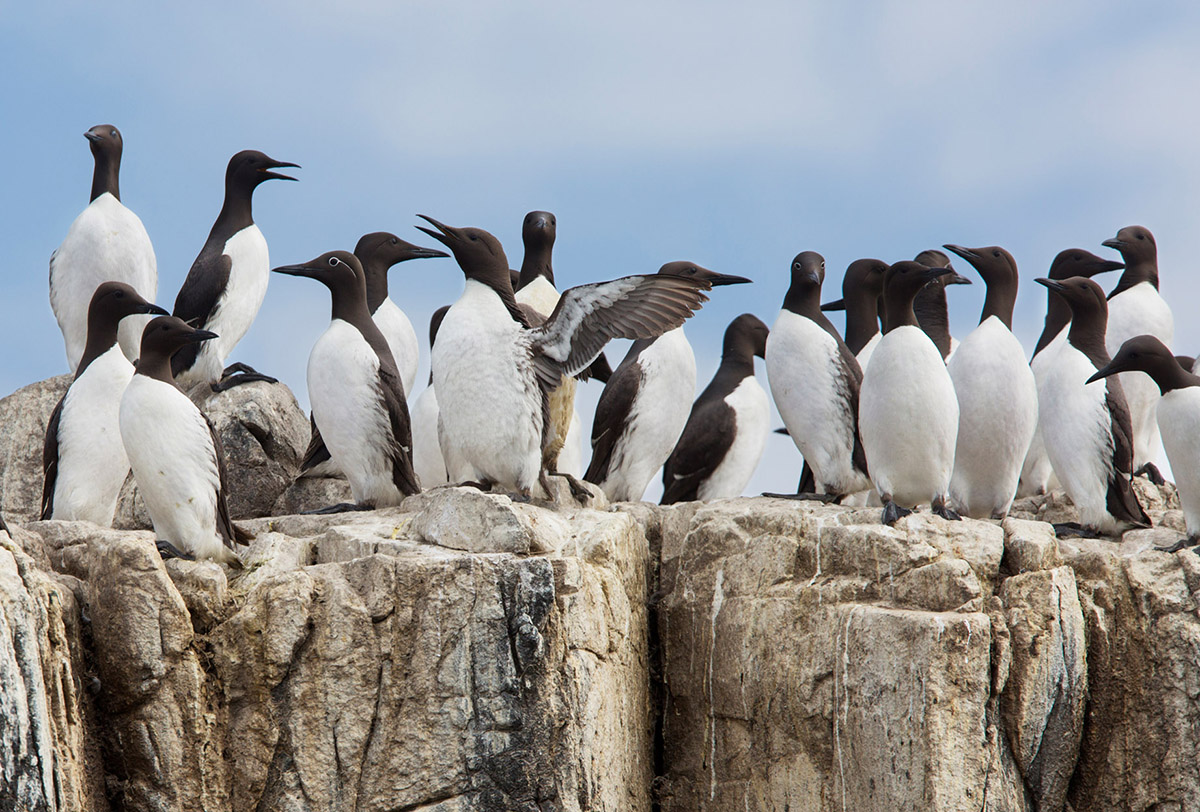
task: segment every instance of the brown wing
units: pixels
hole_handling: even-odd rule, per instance
[[[65,392],[50,416],[44,440],[43,453],[43,468],[44,480],[40,519],[45,520],[52,518],[54,493],[57,479],[59,457],[58,448],[58,435],[63,405],[65,401]]]
[[[1151,522],[1133,491],[1131,482],[1133,463],[1132,422],[1123,390],[1116,376],[1106,378],[1106,401],[1111,421],[1113,444],[1113,464],[1110,474],[1105,503],[1110,514],[1120,520],[1144,527],[1150,526]]]
[[[219,473],[219,485],[216,502],[216,527],[226,547],[236,553],[235,542],[245,544],[252,540],[255,536],[233,525],[230,516],[226,498],[227,480],[227,471],[223,446],[219,436],[209,418],[201,412],[202,416],[207,424],[213,444]],[[240,562],[231,564],[236,568],[240,568]]]

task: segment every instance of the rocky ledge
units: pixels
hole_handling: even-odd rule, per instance
[[[1047,524],[1029,519],[951,523],[923,514],[881,527],[877,512],[754,498],[663,508],[643,504],[583,509],[531,506],[461,488],[439,488],[410,499],[399,509],[332,516],[284,516],[244,522],[258,535],[239,574],[208,562],[161,561],[149,532],[104,530],[85,523],[28,522],[0,537],[0,806],[28,810],[374,810],[421,812],[591,810],[1188,810],[1200,808],[1200,556],[1154,550],[1173,530],[1137,531],[1120,540],[1056,541]],[[1170,492],[1146,491],[1164,528],[1179,521]],[[1018,506],[1021,516],[1058,515],[1069,508],[1054,497]]]

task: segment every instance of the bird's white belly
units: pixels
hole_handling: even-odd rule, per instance
[[[1053,468],[1046,452],[1039,418],[1021,472],[1018,491],[1018,496],[1022,497],[1045,493],[1062,486],[1053,472]],[[1065,327],[1047,346],[1030,361],[1030,367],[1034,376],[1036,389],[1040,390],[1043,381],[1052,364],[1052,359],[1066,342],[1067,329]]]
[[[558,472],[568,474],[580,479],[584,475],[583,452],[583,426],[577,411],[573,411],[572,417],[564,443],[558,459]]]
[[[105,527],[111,527],[120,490],[130,470],[129,460],[121,439],[119,417],[121,397],[135,370],[117,346],[91,362],[81,377],[72,383],[64,401],[58,429],[58,473],[55,485],[52,518],[62,520],[86,520]]]
[[[309,395],[313,416],[333,462],[346,476],[356,503],[380,506],[399,504],[403,497],[394,484],[388,447],[391,441],[390,420],[380,392],[378,357],[356,327],[336,318],[317,341],[310,355],[307,372]]]
[[[713,472],[697,489],[697,498],[702,501],[740,496],[749,482],[761,458],[769,431],[770,409],[767,394],[755,378],[751,376],[744,379],[724,400],[735,413],[735,433],[733,442],[720,463]]]
[[[953,465],[958,423],[958,406],[952,382],[936,347],[919,328],[905,325],[892,330],[879,343],[864,377],[860,398],[860,432],[872,480],[879,494],[890,494],[897,504],[908,507],[947,495]]]
[[[1125,341],[1138,335],[1147,334],[1156,336],[1169,348],[1173,345],[1174,325],[1172,311],[1159,292],[1150,282],[1142,282],[1112,298],[1109,302],[1109,316],[1106,335],[1106,348],[1110,356],[1114,356]],[[1160,395],[1159,389],[1150,377],[1139,372],[1129,372],[1118,375],[1129,406],[1133,432],[1135,469],[1148,462],[1153,462],[1158,452],[1159,434],[1155,411]]]
[[[200,558],[219,558],[222,554],[223,542],[216,528],[217,502],[220,480],[215,449],[207,422],[190,400],[174,386],[140,375],[134,375],[122,397],[120,409],[120,431],[134,476],[158,537]]]
[[[959,419],[954,468],[950,488],[951,496],[960,512],[973,518],[985,518],[1006,514],[1015,494],[1020,473],[1037,424],[1037,385],[1020,343],[999,319],[991,316],[964,340],[947,366],[959,404]]]
[[[372,317],[374,321],[388,343],[403,383],[406,398],[412,394],[415,386],[419,360],[419,346],[415,331],[407,315],[389,298],[385,298]]]
[[[767,339],[766,365],[771,392],[782,419],[797,448],[813,470],[818,490],[824,492],[826,487],[843,494],[865,489],[869,483],[853,469],[854,415],[847,413],[847,393],[841,375],[841,359],[837,343],[828,333],[812,320],[786,310],[780,313]]]
[[[1106,382],[1101,380],[1088,384],[1084,383],[1096,370],[1091,360],[1067,343],[1057,355],[1039,390],[1040,424],[1047,453],[1056,474],[1079,511],[1081,522],[1090,527],[1106,529],[1113,523],[1106,504],[1108,481],[1112,467],[1113,444],[1111,418],[1106,405]]]
[[[157,290],[156,258],[149,237],[140,219],[108,192],[90,203],[72,224],[65,238],[50,260],[50,303],[63,333],[71,372],[76,371],[86,345],[87,311],[95,288],[105,281],[118,281],[128,283],[147,301],[154,302]],[[151,316],[126,317],[117,332],[124,355],[131,361],[138,357],[142,330]]]
[[[410,416],[412,429],[413,451],[413,466],[424,489],[447,483],[448,477],[446,464],[442,456],[438,435],[438,423],[439,411],[436,390],[431,384],[419,394],[413,403]]]
[[[1176,483],[1189,537],[1200,536],[1200,388],[1188,387],[1171,391],[1162,397],[1157,407],[1157,412],[1163,443]]]
[[[865,370],[874,351],[882,337],[882,333],[876,332],[873,336],[860,350],[856,355],[856,359],[861,369]]]
[[[664,334],[639,355],[642,376],[638,390],[621,436],[614,445],[608,475],[601,487],[612,501],[639,501],[651,481],[670,455],[686,426],[696,388],[696,370],[694,356],[681,327]]]
[[[432,371],[439,404],[443,456],[453,478],[452,460],[458,459],[473,472],[471,476],[519,491],[530,489],[540,473],[542,416],[541,393],[534,376],[528,350],[520,325],[513,321],[495,293],[478,282],[468,281],[462,297],[447,312],[432,351]]]

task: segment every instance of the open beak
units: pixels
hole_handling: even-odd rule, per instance
[[[430,229],[423,226],[416,226],[417,229],[437,240],[453,250],[455,244],[461,241],[461,234],[460,230],[442,223],[427,215],[419,214],[417,216],[434,226],[434,229]]]
[[[836,311],[841,311],[846,309],[845,303],[844,299],[839,299],[821,305],[820,310],[827,312]]]
[[[259,170],[266,179],[278,179],[292,181],[296,181],[297,179],[288,175],[271,171],[270,170],[276,168],[289,167],[300,168],[299,164],[289,162],[275,161],[268,167]]]

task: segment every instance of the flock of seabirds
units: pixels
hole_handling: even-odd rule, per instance
[[[826,265],[820,254],[805,250],[792,260],[790,285],[772,329],[750,313],[735,318],[725,333],[721,367],[695,403],[696,361],[681,327],[715,286],[750,282],[687,262],[669,262],[657,272],[556,291],[551,258],[557,223],[549,212],[530,212],[523,224],[524,262],[513,271],[498,240],[485,230],[450,226],[423,215],[420,229],[450,251],[421,248],[388,233],[367,234],[352,251],[331,251],[307,262],[270,268],[266,241],[252,219],[252,193],[267,179],[295,180],[277,169],[298,166],[255,151],[238,152],[227,165],[224,204],[169,313],[158,305],[155,255],[143,224],[119,199],[122,134],[110,124],[86,132],[95,163],[90,201],[50,259],[50,297],[75,377],[49,421],[45,437],[42,517],[112,524],[120,488],[131,469],[164,554],[241,565],[235,544],[249,538],[231,522],[226,502],[223,451],[211,423],[184,393],[205,382],[215,391],[271,377],[227,360],[259,311],[271,272],[316,279],[331,292],[332,322],[313,347],[306,370],[313,426],[302,475],[344,474],[355,501],[323,510],[388,507],[432,484],[467,483],[529,499],[536,485],[550,494],[549,476],[565,477],[576,499],[589,493],[579,474],[617,501],[638,500],[661,467],[665,503],[741,495],[759,460],[769,433],[769,399],[754,377],[754,356],[764,358],[773,400],[805,464],[796,493],[779,496],[861,505],[877,497],[888,525],[925,503],[945,519],[1004,517],[1015,497],[1063,487],[1079,510],[1079,523],[1055,525],[1057,533],[1095,536],[1151,524],[1131,485],[1136,473],[1162,480],[1151,459],[1160,437],[1177,481],[1188,534],[1172,550],[1200,543],[1200,384],[1191,359],[1172,355],[1172,312],[1159,293],[1155,240],[1147,228],[1128,226],[1102,244],[1120,253],[1119,262],[1076,248],[1059,252],[1041,283],[1049,290],[1045,327],[1030,362],[1010,329],[1019,280],[1015,260],[1004,248],[943,247],[972,265],[987,287],[980,325],[959,343],[948,332],[946,286],[970,283],[940,250],[925,251],[911,261],[856,260],[846,269],[839,301],[821,304]],[[413,325],[388,296],[387,269],[402,261],[452,255],[466,277],[462,296],[431,319],[431,383],[408,407],[419,364]],[[577,378],[605,381],[592,429],[590,465],[583,471],[579,420],[573,405]],[[601,351],[613,337],[634,340],[624,360],[612,370]],[[1091,277],[1120,269],[1121,279],[1108,295]],[[837,308],[847,313],[844,338],[824,314]]]

